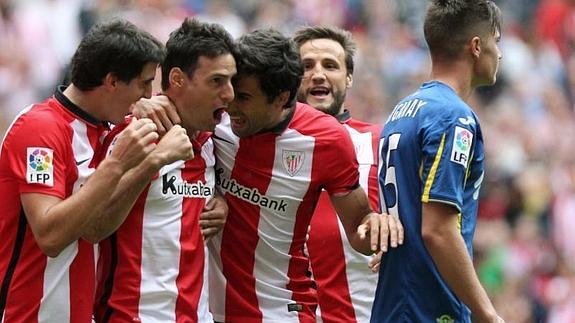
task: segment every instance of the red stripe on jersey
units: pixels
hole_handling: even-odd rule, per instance
[[[32,268],[44,268],[46,264],[46,256],[36,251],[37,247],[33,239],[33,235],[26,222],[24,213],[22,212],[19,218],[25,226],[25,230],[18,229],[19,235],[15,240],[21,240],[23,244],[20,251],[20,256],[14,270],[10,285],[6,285],[8,288],[5,299],[6,305],[13,304],[30,304],[30,306],[7,306],[4,313],[3,322],[32,323],[37,322],[38,313],[42,296],[43,286],[43,277],[36,277],[37,271]],[[6,287],[3,284],[2,288]]]
[[[196,323],[198,320],[198,305],[201,294],[201,289],[199,287],[204,285],[204,264],[206,260],[204,249],[204,244],[199,225],[199,217],[205,205],[205,199],[187,198],[183,200],[180,239],[181,248],[180,255],[180,270],[176,283],[178,290],[178,297],[176,303],[176,322],[189,322],[189,318]],[[205,175],[206,163],[204,159],[197,155],[201,154],[201,149],[195,149],[195,158],[186,162],[185,167],[182,171],[182,178],[195,182],[200,181],[206,183]]]
[[[322,193],[311,222],[311,229],[307,243],[313,275],[318,287],[318,297],[322,320],[327,323],[369,321],[372,300],[377,282],[377,275],[369,271],[366,258],[350,248],[345,233],[340,226],[338,216],[331,203],[328,194],[324,191]],[[371,208],[379,211],[379,202],[377,168],[377,149],[382,126],[349,119],[343,123],[353,140],[358,161],[360,165],[360,183],[363,189],[367,192]]]
[[[0,235],[8,240],[17,239],[18,223],[22,208],[19,196],[24,193],[37,193],[55,196],[64,200],[77,190],[94,170],[86,163],[77,167],[75,159],[81,157],[92,158],[94,151],[98,150],[99,140],[107,130],[98,125],[88,123],[72,113],[57,98],[50,98],[44,102],[33,106],[18,117],[7,132],[0,156],[0,196],[4,197],[6,202],[0,204]],[[88,249],[80,245],[87,243],[81,240],[70,245],[57,258],[49,258],[41,251],[27,223],[24,238],[17,263],[14,267],[10,282],[4,285],[8,289],[3,294],[6,308],[3,318],[5,322],[36,322],[40,317],[65,322],[85,322],[91,320],[94,291],[93,248],[88,245]],[[31,159],[27,151],[31,146],[53,151],[53,157],[51,161],[53,186],[36,183],[27,176],[27,170]],[[0,255],[13,255],[17,246],[11,241],[0,245]],[[6,283],[9,258],[0,260],[0,279]]]
[[[78,255],[74,260],[70,267],[70,271],[69,278],[71,286],[83,286],[80,288],[70,290],[70,299],[73,300],[70,304],[70,320],[73,322],[84,322],[88,318],[85,313],[91,313],[93,309],[93,304],[94,300],[93,295],[87,296],[81,288],[92,290],[95,290],[95,279],[93,275],[88,280],[86,273],[90,269],[95,268],[95,260],[93,255],[94,245],[83,240],[78,240]]]
[[[296,303],[305,305],[302,311],[298,312],[300,322],[307,322],[312,323],[316,322],[315,314],[318,300],[315,290],[311,289],[311,281],[308,275],[309,263],[308,257],[304,255],[303,248],[306,238],[312,214],[307,208],[307,204],[303,202],[296,215],[294,227],[294,234],[292,243],[289,253],[291,257],[287,274],[289,279],[289,282],[286,287],[293,292],[292,298]],[[317,192],[311,191],[306,194],[305,200],[312,196],[313,200],[317,198]],[[320,161],[314,160],[314,164],[313,168],[320,167]],[[312,183],[317,180],[313,177],[314,172],[312,169]]]
[[[110,296],[103,308],[98,309],[98,313],[103,313],[104,322],[130,322],[139,317],[139,300],[141,277],[142,233],[144,208],[149,188],[149,184],[138,198],[129,215],[114,235],[113,243],[110,243],[110,247],[117,250],[110,250],[110,255],[115,255],[115,259],[111,259],[109,272],[114,276],[105,278],[104,282],[110,280],[111,288]],[[101,253],[103,257],[111,257],[106,254],[106,249],[102,249]],[[101,298],[106,295],[98,295],[102,302],[107,301]],[[123,283],[116,283],[120,281]]]
[[[321,315],[324,322],[356,322],[355,313],[353,309],[346,272],[346,262],[339,227],[337,215],[332,205],[328,194],[324,191],[321,195],[311,222],[311,226],[310,235],[307,244],[314,279],[318,285],[318,298],[321,311]]]
[[[240,216],[229,216],[222,236],[221,255],[224,277],[243,277],[237,280],[236,290],[231,284],[226,284],[226,304],[225,309],[226,319],[242,317],[248,318],[254,322],[261,322],[262,314],[258,307],[258,300],[255,288],[255,276],[244,277],[245,269],[254,267],[255,259],[255,252],[259,241],[258,234],[260,207],[244,201],[226,192],[225,198],[229,200],[229,204],[240,210],[242,215],[249,215],[244,218]],[[275,153],[275,135],[270,133],[257,136],[257,141],[252,138],[241,138],[235,159],[235,165],[243,163],[244,165],[257,164],[252,170],[258,173],[258,181],[253,181],[251,172],[241,171],[235,166],[230,176],[239,184],[256,189],[260,192],[266,192],[271,179]],[[255,160],[253,154],[256,145],[261,153],[262,147],[266,148],[264,152],[259,154]],[[249,249],[249,253],[244,252]]]

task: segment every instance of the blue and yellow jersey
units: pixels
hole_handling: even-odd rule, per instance
[[[447,85],[436,81],[422,84],[419,90],[398,103],[385,123],[380,142],[380,164],[379,181],[382,197],[382,209],[389,213],[399,215],[405,229],[405,240],[403,246],[389,251],[382,260],[377,291],[372,313],[372,322],[470,322],[470,311],[448,287],[441,277],[422,240],[421,230],[422,203],[439,202],[454,206],[459,212],[459,227],[471,258],[472,252],[472,240],[476,222],[479,189],[483,178],[484,146],[478,118],[468,105]]]

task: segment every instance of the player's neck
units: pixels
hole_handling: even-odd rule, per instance
[[[438,63],[433,64],[431,76],[431,80],[436,80],[446,84],[452,88],[457,94],[460,97],[465,101],[469,98],[473,90],[472,83],[472,71],[465,62],[457,60],[448,64]]]
[[[96,92],[96,90],[87,91],[83,91],[77,88],[74,84],[70,84],[64,91],[63,93],[68,99],[82,110],[88,114],[98,119],[104,120],[100,115],[102,103],[101,99],[103,96]]]

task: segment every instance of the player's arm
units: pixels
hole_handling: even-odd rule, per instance
[[[22,193],[20,197],[25,214],[38,245],[45,254],[51,257],[55,257],[71,243],[81,237],[86,230],[90,227],[95,217],[103,211],[110,197],[110,190],[117,186],[123,174],[142,161],[154,148],[153,141],[157,139],[156,126],[149,120],[139,120],[131,123],[118,138],[118,150],[103,162],[99,166],[78,192],[63,200],[57,197],[40,193]]]
[[[422,210],[422,236],[424,243],[441,275],[451,289],[470,309],[475,320],[479,322],[496,322],[497,316],[496,312],[476,274],[471,259],[468,254],[465,243],[458,229],[458,212],[456,208],[446,204],[435,202],[423,203]]]
[[[96,216],[92,224],[82,237],[92,242],[97,242],[105,238],[115,231],[124,221],[139,196],[157,172],[164,166],[172,163],[178,160],[186,160],[194,158],[193,148],[185,129],[177,125],[171,128],[160,141],[152,152],[137,166],[132,169],[124,175],[110,197],[105,201],[106,206],[98,216]]]
[[[348,193],[340,193],[331,195],[331,201],[341,221],[351,246],[356,250],[366,255],[370,255],[380,250],[387,251],[388,246],[395,247],[403,243],[403,227],[398,219],[387,214],[379,214],[374,212],[371,208],[365,191],[359,187]]]

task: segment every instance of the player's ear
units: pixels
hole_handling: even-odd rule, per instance
[[[288,102],[290,95],[290,91],[283,91],[276,97],[275,102],[278,106],[283,107],[281,108],[285,107]]]
[[[118,80],[119,82],[117,75],[116,77],[115,73],[110,72],[108,73],[107,73],[102,82],[102,85],[106,88],[112,90],[114,90],[117,86]]]
[[[175,67],[170,70],[169,75],[169,77],[168,75],[170,87],[179,88],[180,88],[184,85],[185,79],[185,75],[183,71],[178,67]]]
[[[478,59],[481,53],[481,38],[477,36],[474,36],[469,42],[469,49],[471,54],[474,59]]]
[[[352,87],[353,82],[353,78],[352,74],[347,74],[346,79],[346,88],[348,89]]]

